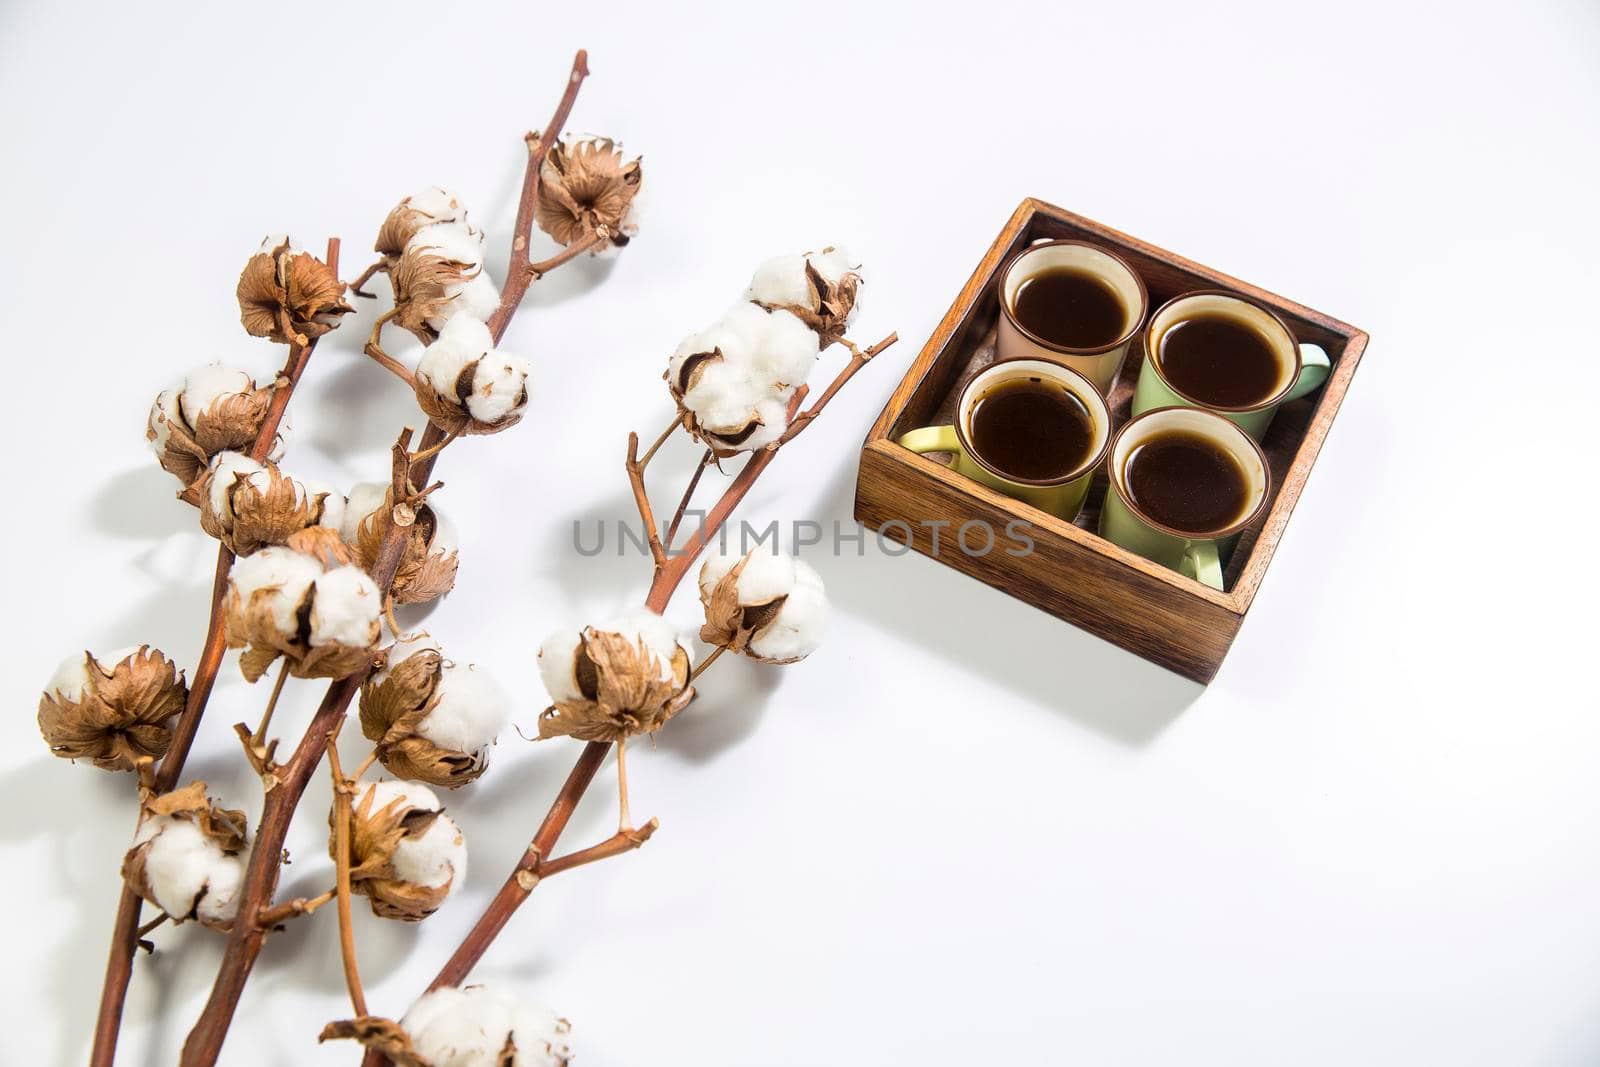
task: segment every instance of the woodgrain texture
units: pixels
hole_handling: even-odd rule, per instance
[[[858,520],[986,583],[1180,674],[1206,683],[1214,676],[1250,607],[1365,348],[1367,334],[1341,321],[1052,205],[1029,198],[1016,209],[870,429],[860,458],[855,511]],[[948,421],[962,385],[993,360],[999,270],[1016,251],[1037,240],[1063,237],[1087,240],[1109,247],[1124,257],[1149,287],[1151,311],[1174,296],[1199,288],[1224,288],[1273,308],[1300,341],[1321,345],[1334,365],[1326,385],[1310,396],[1281,407],[1262,444],[1273,473],[1272,497],[1265,515],[1241,535],[1224,570],[1225,591],[1219,592],[1111,544],[1094,533],[1106,481],[1100,471],[1083,514],[1070,524],[957,475],[942,463],[899,447],[894,439],[912,428]],[[1025,523],[1033,551],[1018,556],[1016,541],[1002,538],[992,551],[969,554],[954,540],[954,532],[967,522],[982,522],[1001,532],[1009,521]],[[1142,348],[1135,345],[1108,400],[1116,426],[1128,419],[1132,387],[1142,367]]]

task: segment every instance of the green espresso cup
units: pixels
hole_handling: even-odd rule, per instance
[[[1309,394],[1325,382],[1332,368],[1325,351],[1314,344],[1297,344],[1291,332],[1280,318],[1267,309],[1235,295],[1220,291],[1196,291],[1179,296],[1167,302],[1152,316],[1143,338],[1144,362],[1133,397],[1132,414],[1137,415],[1163,407],[1190,406],[1212,410],[1259,440],[1264,434],[1280,404]],[[1189,395],[1174,386],[1163,372],[1160,361],[1163,337],[1176,325],[1198,317],[1220,317],[1233,320],[1263,338],[1277,361],[1277,377],[1259,401],[1243,406],[1226,406]]]
[[[1270,472],[1260,447],[1240,427],[1214,413],[1193,407],[1170,407],[1143,413],[1124,425],[1111,443],[1108,465],[1109,484],[1100,520],[1100,535],[1126,549],[1194,579],[1218,591],[1223,591],[1222,557],[1241,531],[1263,514],[1269,496]],[[1129,486],[1128,472],[1131,459],[1140,447],[1172,433],[1199,437],[1222,450],[1233,460],[1244,479],[1243,503],[1237,515],[1214,529],[1184,531],[1154,520],[1141,508]]]
[[[1106,453],[1111,434],[1111,418],[1103,397],[1088,378],[1073,369],[1040,359],[1010,359],[997,362],[978,374],[965,386],[957,402],[955,424],[915,429],[901,436],[897,443],[916,453],[951,452],[953,470],[990,488],[1069,521],[1077,516],[1087,495],[1092,475]],[[1091,438],[1084,459],[1063,475],[1047,479],[1023,478],[1004,472],[972,447],[972,418],[980,402],[1003,385],[1027,381],[1058,387],[1072,395],[1088,413]]]

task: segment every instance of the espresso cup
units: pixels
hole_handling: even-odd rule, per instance
[[[1169,407],[1143,413],[1124,425],[1111,443],[1108,466],[1109,484],[1100,520],[1100,535],[1124,548],[1220,591],[1223,587],[1221,557],[1244,528],[1256,520],[1266,507],[1270,486],[1270,472],[1260,447],[1238,426],[1215,413],[1192,407]],[[1193,435],[1220,449],[1237,467],[1243,481],[1239,511],[1211,529],[1181,529],[1154,519],[1129,486],[1130,460],[1139,448],[1170,434]]]
[[[1149,306],[1145,284],[1123,259],[1108,250],[1079,241],[1055,240],[1037,243],[1018,253],[1003,270],[999,290],[1001,312],[997,329],[997,353],[1000,360],[1035,358],[1066,365],[1085,376],[1104,396],[1109,393],[1133,339],[1143,323]],[[1017,314],[1018,295],[1025,285],[1039,276],[1059,271],[1084,273],[1101,283],[1114,295],[1123,313],[1122,329],[1103,343],[1077,348],[1045,338],[1021,323]]]
[[[1315,344],[1298,345],[1288,327],[1272,312],[1243,298],[1221,291],[1198,291],[1180,295],[1166,303],[1152,316],[1143,338],[1145,360],[1132,400],[1133,415],[1171,406],[1193,406],[1213,411],[1244,429],[1254,438],[1261,439],[1280,405],[1308,394],[1324,384],[1332,368],[1326,352]],[[1201,317],[1227,318],[1257,334],[1270,350],[1277,364],[1276,373],[1260,398],[1238,407],[1211,402],[1175,386],[1161,363],[1162,342],[1173,328]]]
[[[917,453],[948,452],[953,455],[952,469],[997,491],[1069,521],[1076,517],[1085,499],[1093,473],[1106,453],[1111,433],[1111,420],[1104,398],[1083,374],[1049,361],[1026,359],[996,362],[974,377],[958,397],[955,424],[914,429],[899,438],[900,445]],[[1020,477],[1002,470],[973,447],[973,416],[980,402],[1000,387],[1025,381],[1059,387],[1078,401],[1089,415],[1089,442],[1084,459],[1062,475],[1045,479]]]

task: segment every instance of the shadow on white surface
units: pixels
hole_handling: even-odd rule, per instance
[[[704,676],[714,683],[708,688],[702,685],[693,704],[657,735],[655,745],[659,751],[694,764],[702,764],[714,759],[751,737],[759,727],[767,704],[782,681],[783,668],[725,654]],[[707,650],[701,649],[697,654],[703,657]]]
[[[1136,748],[1150,744],[1205,691],[1204,687],[1135,656],[913,551],[896,557],[879,549],[873,531],[867,531],[865,549],[857,556],[852,546],[818,561],[833,603],[883,630],[984,675],[1028,701],[1056,710],[1111,740]],[[854,453],[839,472],[821,510],[825,526],[835,519],[847,528],[854,524],[853,505],[857,470]]]
[[[96,531],[122,540],[143,541],[164,537],[182,524],[193,520],[193,509],[175,498],[181,486],[179,481],[156,464],[153,456],[148,462],[114,475],[98,489],[91,501],[92,522]]]

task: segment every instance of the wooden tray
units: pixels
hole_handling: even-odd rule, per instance
[[[1367,343],[1366,333],[1338,320],[1049,204],[1029,198],[1013,214],[869,431],[861,456],[854,509],[857,520],[942,562],[1184,676],[1207,683],[1221,664],[1253,600]],[[1098,472],[1083,514],[1071,524],[958,475],[939,460],[910,452],[894,441],[915,427],[951,422],[955,399],[968,379],[994,360],[999,271],[1015,252],[1040,238],[1080,238],[1116,250],[1142,278],[1148,288],[1150,313],[1180,292],[1219,287],[1249,296],[1278,313],[1299,341],[1319,344],[1332,360],[1332,372],[1322,389],[1280,408],[1262,445],[1270,461],[1273,485],[1268,510],[1239,539],[1225,567],[1223,593],[1115,546],[1095,534],[1107,478]],[[1002,532],[1012,519],[1028,522],[1034,550],[1026,556],[1009,555],[1004,538],[987,554],[968,554],[957,549],[952,535],[964,522],[981,521]],[[1109,401],[1115,427],[1126,421],[1143,356],[1136,340]]]

